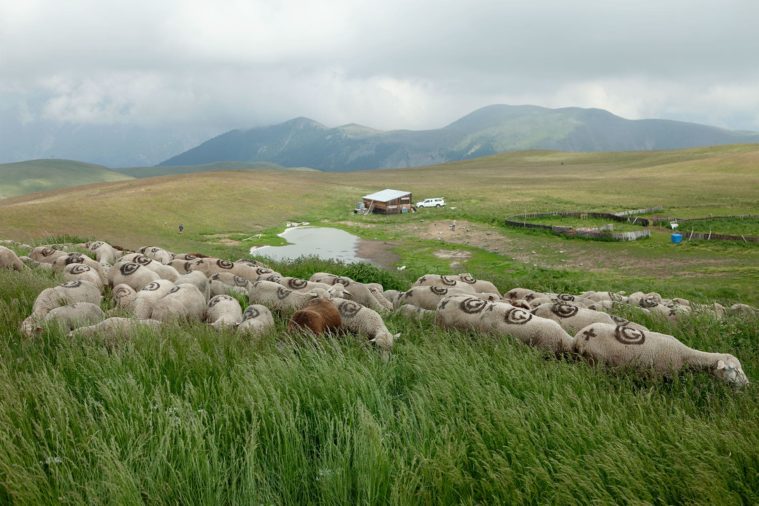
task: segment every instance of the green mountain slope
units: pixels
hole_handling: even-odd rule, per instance
[[[117,169],[120,173],[137,178],[187,174],[206,172],[272,170],[318,171],[307,167],[284,167],[277,164],[266,162],[216,162],[216,163],[182,166],[171,166],[139,167],[133,168]]]
[[[353,124],[330,128],[307,118],[297,118],[278,125],[228,132],[163,162],[161,166],[186,166],[221,162],[269,162],[288,167],[306,166],[329,171],[420,166],[474,158],[506,151],[542,149],[568,151],[642,151],[675,149],[715,145],[759,142],[759,133],[731,131],[709,126],[666,120],[627,120],[603,110],[575,108],[550,109],[536,106],[493,105],[478,110],[440,129],[420,131],[401,130],[384,132]]]
[[[0,199],[3,199],[35,192],[46,191],[62,188],[102,182],[112,182],[132,179],[131,176],[114,171],[102,166],[68,160],[48,159],[0,164]]]

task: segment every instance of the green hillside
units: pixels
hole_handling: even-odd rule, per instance
[[[8,198],[36,192],[45,191],[94,183],[122,181],[132,179],[129,175],[119,173],[102,166],[69,160],[47,159],[41,159],[12,163],[0,164],[0,199]]]
[[[136,167],[130,168],[118,169],[118,172],[136,178],[140,178],[208,172],[237,171],[287,170],[304,171],[317,171],[317,169],[313,169],[306,167],[284,167],[274,163],[262,162],[251,163],[247,162],[219,162],[199,165],[177,166]]]

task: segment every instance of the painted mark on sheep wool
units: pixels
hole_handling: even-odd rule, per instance
[[[591,337],[597,337],[593,328],[590,328],[582,333],[585,339],[585,341],[589,341]]]
[[[617,326],[614,333],[615,338],[622,344],[631,345],[642,345],[645,341],[645,334],[641,331],[633,328],[622,326]]]
[[[430,286],[430,291],[434,294],[441,296],[445,295],[448,293],[448,289],[443,287],[435,286]]]
[[[70,273],[75,275],[82,274],[91,270],[89,266],[81,264],[76,264],[71,268]]]
[[[442,283],[449,286],[455,286],[456,284],[456,280],[447,276],[441,274],[440,278]]]
[[[653,297],[643,297],[639,302],[639,306],[643,308],[652,308],[657,306],[658,305],[658,301]]]
[[[482,312],[486,306],[487,302],[481,299],[475,298],[468,298],[460,303],[460,309],[464,312],[468,314],[474,314]]]
[[[121,265],[119,270],[122,275],[127,276],[134,274],[140,267],[140,265],[132,262],[128,262]]]
[[[246,279],[236,275],[233,277],[233,281],[235,285],[236,286],[243,287],[247,287],[249,283],[250,282]]]
[[[476,279],[470,275],[463,275],[459,277],[460,281],[461,281],[468,284],[474,284],[476,283]]]
[[[132,293],[130,289],[122,286],[115,288],[112,293],[115,298],[120,299],[131,294]]]
[[[513,324],[520,325],[528,323],[534,316],[529,312],[519,308],[512,308],[507,311],[504,318],[505,322],[509,324]]]
[[[293,278],[288,280],[288,287],[297,290],[307,287],[307,283],[305,280],[297,278]]]
[[[560,294],[556,297],[560,300],[566,302],[570,302],[575,301],[575,296],[574,296],[570,294]]]
[[[260,311],[258,309],[253,306],[250,306],[244,311],[242,320],[243,322],[247,320],[254,319],[260,316]]]
[[[292,292],[292,291],[282,286],[277,289],[277,293],[276,293],[278,300],[282,300],[288,297]]]
[[[144,266],[149,264],[152,263],[152,259],[149,258],[143,255],[137,255],[133,260],[133,262]]]
[[[78,280],[74,281],[71,281],[64,283],[58,286],[65,288],[76,288],[81,286],[82,282]]]
[[[216,263],[218,267],[229,270],[233,268],[234,267],[234,263],[230,261],[221,259],[218,259]]]
[[[341,316],[347,318],[351,318],[355,316],[360,310],[362,306],[355,302],[351,301],[343,301],[338,305],[338,309]]]
[[[560,304],[558,303],[551,306],[551,312],[560,317],[561,318],[570,318],[574,316],[578,313],[579,309],[578,307],[567,304]]]
[[[219,302],[224,301],[231,301],[235,300],[231,297],[227,295],[220,295],[213,297],[209,302],[209,303],[208,307],[211,308],[218,304]]]
[[[281,261],[293,260],[303,256],[313,256],[324,259],[338,260],[346,263],[371,262],[371,259],[359,256],[358,249],[360,238],[343,230],[329,227],[292,227],[278,235],[289,243],[284,246],[273,246],[253,247],[250,251],[251,255],[260,256]]]
[[[149,283],[143,287],[140,291],[154,291],[158,290],[161,286],[161,284],[157,282],[154,281]]]
[[[65,260],[65,264],[68,265],[76,263],[83,263],[84,261],[84,257],[79,253],[70,253],[66,259]]]

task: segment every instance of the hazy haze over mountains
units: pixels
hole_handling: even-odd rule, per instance
[[[673,149],[708,145],[759,142],[759,133],[736,132],[703,125],[665,120],[626,120],[603,110],[574,108],[550,109],[533,106],[494,105],[477,110],[442,128],[431,130],[398,130],[385,132],[354,124],[330,128],[309,118],[297,118],[277,125],[228,132],[163,162],[163,166],[204,164],[216,162],[271,162],[286,166],[307,166],[323,170],[337,171],[397,167],[411,167],[479,157],[505,151],[540,149],[571,151],[631,151]]]
[[[277,124],[302,115],[332,126],[354,122],[387,131],[437,129],[487,104],[534,104],[554,108],[570,106],[605,109],[626,118],[663,118],[707,124],[729,129],[759,131],[759,66],[753,64],[759,51],[756,22],[759,17],[759,2],[752,0],[693,1],[689,0],[643,0],[623,2],[540,0],[495,1],[403,0],[248,1],[136,0],[130,2],[78,0],[0,0],[0,162],[45,157],[65,157],[117,167],[155,164],[218,134],[235,129]]]

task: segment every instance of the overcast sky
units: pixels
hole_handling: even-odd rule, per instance
[[[700,122],[729,128],[759,130],[759,0],[468,0],[442,1],[380,0],[120,1],[0,0],[0,111],[6,122],[93,125],[181,126],[191,124],[216,131],[274,123],[304,115],[333,126],[353,121],[382,129],[440,127],[477,108],[494,103],[600,107],[627,118],[656,117]]]

